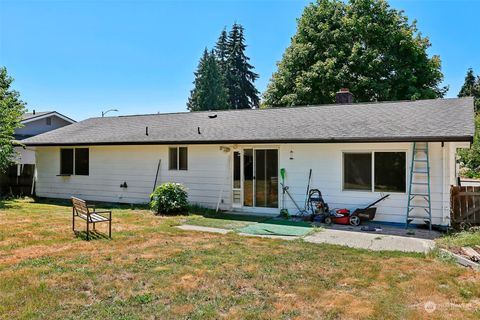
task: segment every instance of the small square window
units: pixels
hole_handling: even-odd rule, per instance
[[[170,147],[169,150],[169,170],[187,170],[188,168],[188,148],[186,147]]]
[[[60,150],[60,175],[89,175],[89,148],[64,148]]]
[[[46,120],[46,124],[47,126],[51,126],[52,123],[51,122],[52,118],[51,120],[51,117],[47,117]]]

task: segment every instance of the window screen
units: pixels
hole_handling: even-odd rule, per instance
[[[406,192],[406,156],[405,152],[375,152],[374,156],[375,158],[375,191],[382,192]]]
[[[372,158],[371,153],[344,153],[343,158],[343,180],[343,188],[346,190],[372,190]]]
[[[233,154],[233,188],[240,189],[241,187],[241,161],[240,152],[236,151]]]
[[[179,147],[179,170],[187,170],[188,168],[188,154],[187,147]]]
[[[174,147],[173,148],[169,148],[169,170],[177,170],[178,168],[178,156],[177,152],[178,148]]]
[[[75,149],[75,175],[89,175],[89,149],[87,148],[79,148]]]
[[[61,149],[60,152],[60,174],[65,175],[69,175],[73,174],[73,160],[74,156],[73,155],[73,149]]]

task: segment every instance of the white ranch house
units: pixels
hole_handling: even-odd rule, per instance
[[[282,191],[279,173],[281,167],[286,169],[286,184],[297,202],[303,206],[309,170],[313,171],[311,187],[320,189],[331,208],[363,206],[385,194],[390,194],[389,198],[379,204],[375,220],[393,223],[405,223],[413,142],[428,142],[429,146],[432,219],[433,224],[448,225],[450,213],[450,186],[457,183],[456,150],[470,146],[474,132],[473,99],[468,98],[360,104],[342,104],[302,107],[162,114],[93,118],[27,139],[23,143],[36,150],[37,163],[36,194],[41,197],[56,198],[80,197],[87,200],[129,203],[147,203],[155,183],[158,165],[160,160],[157,185],[164,182],[181,182],[188,188],[190,202],[213,208],[219,204],[222,210],[277,215],[282,205]],[[287,197],[285,204],[291,213],[298,211]]]

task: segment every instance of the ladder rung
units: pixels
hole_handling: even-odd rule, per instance
[[[430,219],[430,217],[426,216],[409,216],[408,219],[423,219],[429,221]]]
[[[430,225],[431,229],[431,216],[432,212],[431,205],[430,182],[430,174],[428,142],[415,142],[413,145],[413,150],[411,166],[409,169],[410,173],[410,179],[409,183],[410,187],[408,196],[407,219],[407,227],[414,220],[419,219]],[[420,190],[412,192],[412,186],[428,186],[427,190],[417,187]],[[414,210],[418,208],[424,210]],[[416,176],[416,174],[423,175],[421,176]],[[420,181],[412,181],[415,179]],[[425,181],[427,182],[419,182],[421,181]]]
[[[427,211],[427,214],[429,210],[430,210],[428,206],[409,206],[408,209],[409,212],[416,208],[424,209],[426,213]]]

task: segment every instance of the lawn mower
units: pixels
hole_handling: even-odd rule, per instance
[[[377,207],[373,207],[373,206],[389,197],[389,194],[384,196],[363,208],[358,208],[353,211],[344,208],[342,209],[333,209],[325,218],[325,223],[330,224],[334,223],[347,225],[348,224],[355,226],[359,226],[361,222],[373,220],[375,217]]]

